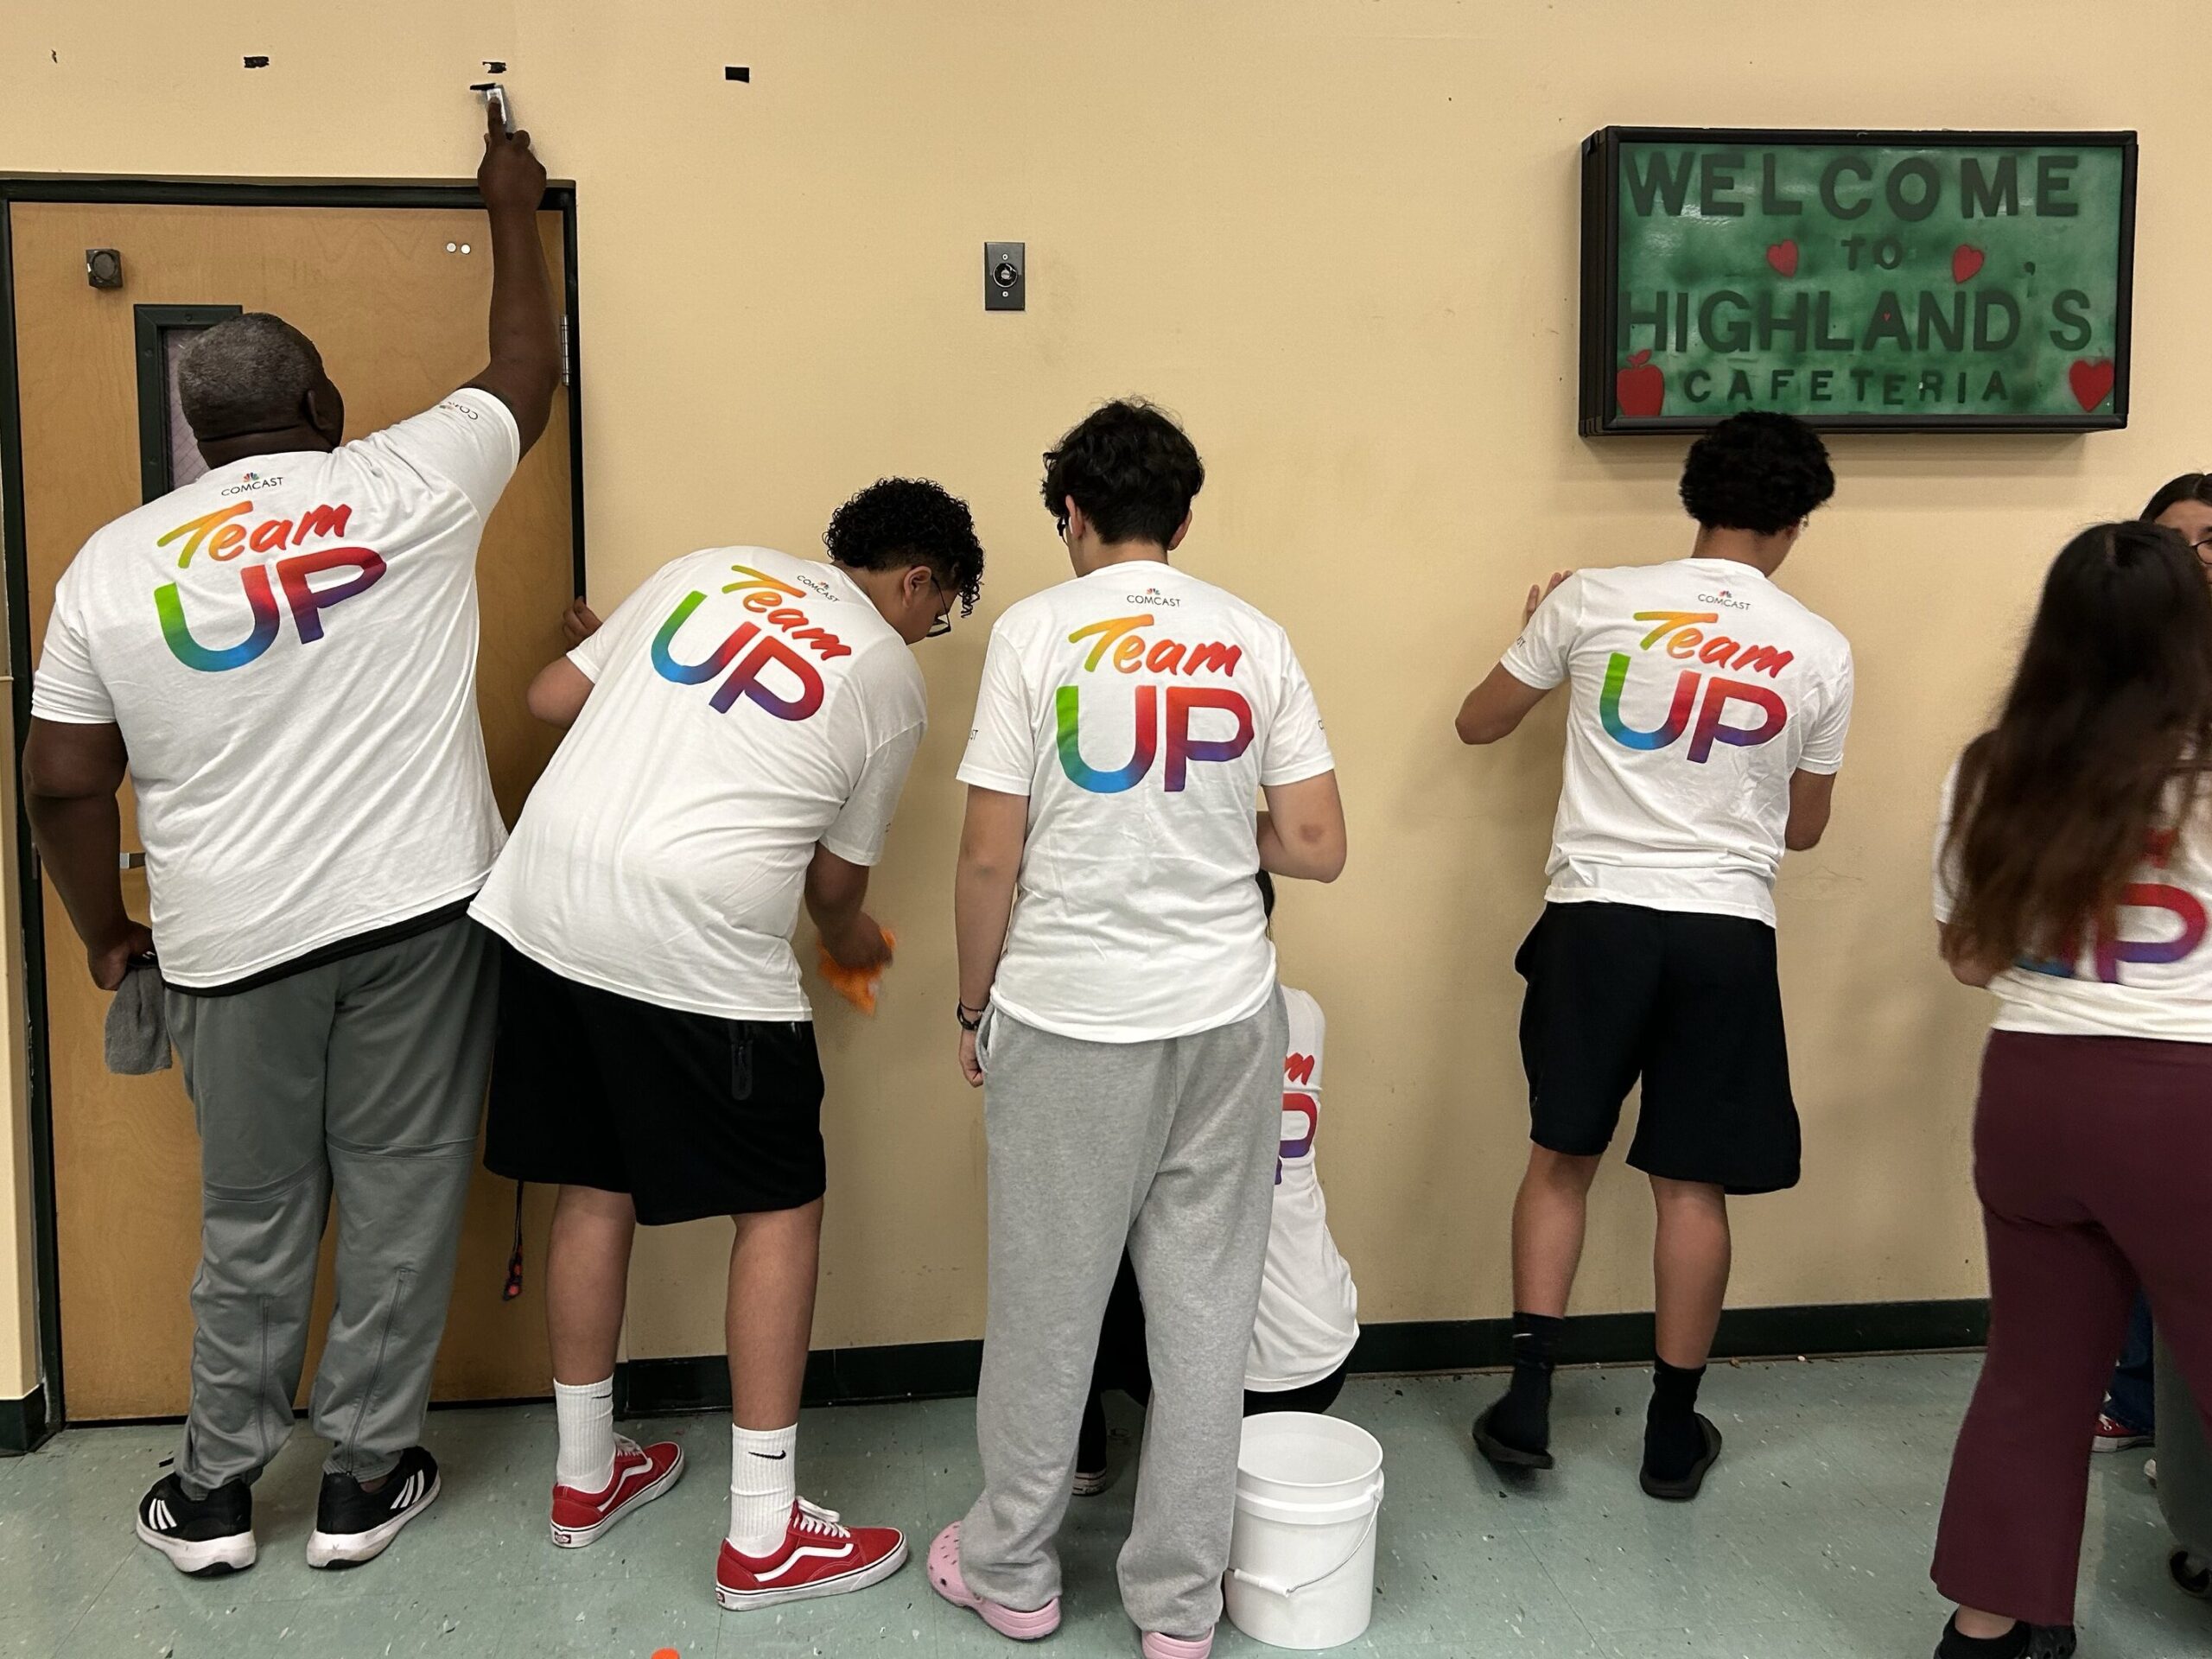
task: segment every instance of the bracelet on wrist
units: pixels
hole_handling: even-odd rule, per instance
[[[988,1001],[987,998],[984,1004],[972,1008],[963,1002],[956,1001],[956,1020],[962,1031],[972,1033],[978,1032],[988,1007]]]

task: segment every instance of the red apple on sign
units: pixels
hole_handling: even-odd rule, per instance
[[[2093,411],[2104,403],[2113,389],[2116,372],[2113,362],[2108,357],[2092,359],[2077,359],[2070,365],[2069,377],[2070,387],[2081,407],[2086,412]]]
[[[1986,254],[1980,248],[1961,244],[1955,249],[1952,257],[1952,273],[1955,283],[1963,284],[1980,272],[1986,263]]]
[[[1765,251],[1766,260],[1775,271],[1786,277],[1794,276],[1798,270],[1799,247],[1794,239],[1787,240],[1768,246]]]
[[[1638,350],[1628,359],[1627,365],[1617,372],[1617,401],[1620,415],[1630,417],[1656,417],[1662,410],[1666,381],[1662,369],[1650,362],[1650,350]]]

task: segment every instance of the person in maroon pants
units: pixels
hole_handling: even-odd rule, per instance
[[[1975,1124],[1976,1185],[1986,1213],[1992,1323],[1986,1359],[1955,1453],[1932,1571],[1936,1586],[1959,1605],[1936,1649],[1938,1659],[2063,1659],[2075,1650],[2073,1608],[2086,1501],[2090,1429],[2139,1286],[2200,1401],[2212,1396],[2212,948],[2207,948],[2212,855],[2212,592],[2186,539],[2165,526],[2133,521],[2085,530],[2056,558],[1997,724],[1970,744],[1948,780],[1936,849],[1936,906],[1944,958],[1961,981],[1990,988],[1999,1002],[1984,1060]]]

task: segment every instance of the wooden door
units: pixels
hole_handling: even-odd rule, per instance
[[[143,500],[136,307],[236,306],[281,315],[316,341],[346,401],[350,439],[423,410],[480,371],[485,363],[491,257],[481,210],[17,203],[11,207],[31,634],[35,656],[59,575],[90,533]],[[191,1319],[187,1296],[199,1253],[198,1141],[177,1068],[145,1077],[116,1077],[104,1069],[101,1032],[108,998],[94,988],[59,897],[48,891],[43,907],[66,1406],[73,1421],[181,1414],[187,1406]],[[498,798],[510,824],[552,749],[556,734],[528,718],[523,696],[531,676],[561,647],[558,616],[574,591],[568,393],[562,392],[545,434],[526,459],[488,524],[479,563],[482,622],[478,695]],[[435,1376],[439,1398],[484,1399],[546,1393],[549,1376],[537,1283],[517,1302],[501,1303],[513,1212],[513,1188],[480,1172],[471,1197],[451,1317]],[[124,280],[120,289],[94,289],[86,280],[87,250],[119,250]],[[563,287],[561,219],[546,212],[540,226],[556,294]],[[309,1377],[330,1306],[327,1241]],[[134,913],[146,914],[143,872],[124,878]],[[531,1231],[542,1242],[550,1197],[538,1195]],[[137,844],[126,796],[124,845]]]

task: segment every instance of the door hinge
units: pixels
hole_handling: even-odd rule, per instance
[[[569,319],[564,315],[559,322],[559,335],[561,365],[561,384],[564,386],[573,385],[573,368]]]

